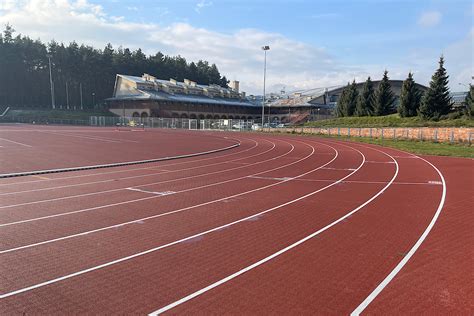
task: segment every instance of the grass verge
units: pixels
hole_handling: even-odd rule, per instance
[[[406,140],[381,139],[365,137],[353,137],[319,134],[284,133],[291,135],[296,135],[312,137],[312,136],[358,142],[373,144],[398,149],[416,154],[428,155],[447,156],[470,158],[474,158],[474,146],[468,144],[452,143],[439,143],[428,141]]]
[[[393,115],[368,117],[343,117],[317,121],[306,123],[305,126],[312,127],[388,127],[474,127],[474,120],[463,116],[458,118],[435,121],[430,121],[424,120],[418,117],[413,117],[403,118],[396,114],[391,114]]]

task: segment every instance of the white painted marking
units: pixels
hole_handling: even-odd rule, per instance
[[[18,142],[3,138],[0,138],[0,140],[1,140],[12,143],[27,147],[33,147],[33,146],[26,144]]]
[[[429,184],[433,184],[440,185],[444,183],[441,181],[428,181]]]
[[[101,183],[114,182],[117,180],[125,180],[137,178],[143,178],[162,174],[162,171],[157,173],[148,173],[150,174],[131,176],[118,178],[89,182],[51,187],[27,190],[11,192],[4,193],[0,193],[0,196],[21,194],[34,192],[45,191],[88,185]],[[228,163],[226,162],[219,162],[215,163],[182,169],[169,171],[163,170],[165,172],[178,172],[191,170],[196,169],[200,169],[204,167],[218,165]],[[277,146],[274,142],[267,141],[272,144],[271,148],[263,152],[249,156],[240,158],[234,160],[232,161],[236,161],[253,157],[259,156],[271,151]],[[153,185],[163,183],[167,183],[167,181],[162,181],[160,182],[154,182],[137,186],[136,187],[142,186]],[[174,181],[182,179],[188,179],[193,177],[185,177],[183,178],[168,180],[169,181]],[[135,170],[149,169],[160,168],[155,166],[156,167],[144,168],[139,168]],[[103,192],[112,192],[109,190],[104,191],[97,191],[98,193]],[[108,174],[106,173],[97,173],[93,175]],[[176,165],[181,163],[174,164],[170,164],[164,166]],[[229,170],[234,170],[240,168],[234,168],[232,169],[226,169]],[[59,178],[63,179],[76,178],[72,177],[66,178]],[[206,159],[202,159],[200,160],[195,160],[197,161],[208,160]],[[209,175],[214,173],[206,173]],[[201,154],[207,153],[206,151]],[[220,170],[215,173],[221,172]],[[115,173],[115,171],[109,173]],[[120,188],[125,189],[126,187]],[[268,161],[272,159],[266,160]]]
[[[344,220],[352,215],[364,207],[371,202],[386,190],[393,182],[398,174],[399,168],[398,163],[392,158],[396,165],[396,170],[394,175],[388,184],[368,200],[345,215],[334,221],[326,226],[290,245],[257,262],[242,269],[224,278],[182,298],[155,311],[148,315],[158,315],[169,310],[194,298],[247,272],[279,256],[283,254],[318,235]],[[363,165],[364,161],[356,170],[335,183],[331,184],[331,186],[347,178],[357,171]],[[311,193],[306,196],[314,195]],[[373,149],[378,151],[377,149]]]
[[[392,164],[395,162],[391,161],[367,161],[367,163],[372,163],[387,164]]]
[[[114,192],[121,191],[127,189],[127,187],[121,187],[121,188],[99,191],[88,193],[56,198],[35,201],[3,206],[0,206],[0,209],[12,208],[15,207],[63,200],[75,198],[95,195]],[[136,185],[135,188],[149,186],[158,184],[169,183],[178,181],[183,180],[187,180],[200,177],[208,176],[214,174],[229,172],[238,169],[245,168],[243,167],[237,167],[228,169],[186,177],[168,180],[149,183],[140,185]],[[149,176],[162,174],[160,173],[153,173],[146,175],[142,175],[119,178],[121,180],[129,179],[134,178],[139,178]],[[183,171],[202,168],[206,166],[212,166],[223,163],[214,163],[216,164],[201,165],[201,166],[182,169],[177,171]],[[274,145],[269,149],[261,153],[252,156],[259,156],[271,151],[276,147],[275,143],[269,142]],[[113,179],[109,180],[105,180],[93,182],[94,183],[114,182],[117,179]],[[265,160],[254,163],[252,165],[260,164],[275,159],[271,158],[266,160]],[[74,185],[70,185],[59,187],[61,188],[82,185],[84,184],[76,184]],[[0,196],[5,195],[17,194],[19,192],[8,193],[0,194]],[[247,157],[236,159],[237,160],[249,158]],[[50,188],[45,188],[44,190],[50,190]],[[1,227],[6,224],[0,224],[0,228]],[[289,154],[293,149],[285,154]],[[43,188],[37,190],[43,191]],[[32,192],[30,190],[25,192]],[[179,191],[184,193],[186,191]],[[23,191],[19,193],[26,193]],[[87,183],[91,185],[91,182]],[[134,199],[133,202],[137,202]],[[68,214],[67,212],[62,214]],[[284,156],[284,154],[280,156]],[[227,181],[221,182],[223,183]]]
[[[446,192],[446,185],[444,177],[438,168],[428,161],[420,157],[417,157],[432,166],[438,174],[441,180],[443,187],[442,195],[437,209],[432,219],[427,227],[423,233],[414,245],[410,250],[397,265],[387,276],[368,296],[351,314],[353,316],[360,315],[366,308],[383,290],[393,279],[399,272],[407,263],[419,248],[428,235],[435,224],[443,208],[445,202]]]
[[[160,167],[153,166],[155,167],[129,168],[131,169],[109,171],[105,172],[96,172],[89,174],[74,175],[74,176],[57,177],[49,179],[49,181],[63,180],[68,179],[87,177],[109,174],[129,172],[133,171],[154,169]],[[180,162],[173,163],[164,165],[164,167],[193,163],[208,160],[213,160],[217,158],[221,158],[234,155],[240,154],[255,148],[259,145],[257,142],[252,139],[242,138],[248,140],[252,141],[256,144],[254,146],[244,150],[235,152],[228,154],[223,155],[216,157],[205,158],[196,160]],[[9,186],[13,185],[35,183],[40,182],[44,182],[44,180],[37,180],[33,181],[25,181],[12,183],[0,184],[0,187],[5,186]],[[265,141],[271,143],[269,140],[263,139]],[[233,139],[239,142],[239,139]],[[247,158],[252,156],[241,158],[242,159]],[[163,171],[170,172],[172,171],[164,170]],[[12,194],[16,194],[14,191]]]
[[[80,135],[66,134],[57,132],[43,131],[41,132],[53,135],[64,136],[69,137],[86,139],[99,141],[106,142],[117,143],[121,143],[121,141],[116,140],[112,140],[100,138],[89,136]]]
[[[177,193],[178,192],[173,191],[169,191],[159,192],[145,190],[137,188],[131,187],[125,189],[139,192],[145,193],[162,196],[169,195]]]
[[[334,168],[328,167],[323,169],[328,170],[337,170],[348,171],[352,171],[356,169],[350,168]]]
[[[332,186],[338,182],[335,182],[327,186],[311,193],[293,200],[258,213],[227,224],[222,225],[200,233],[180,239],[170,243],[163,245],[138,253],[112,261],[93,267],[70,274],[20,289],[2,294],[0,295],[0,299],[12,296],[55,283],[80,275],[116,264],[125,261],[141,256],[190,240],[237,224],[240,223],[282,207],[296,202]],[[338,152],[333,148],[336,152],[336,154],[331,161],[319,167],[300,175],[303,176],[329,164],[338,157]],[[359,151],[355,149],[357,151],[362,155],[363,159],[357,170],[361,168],[365,160],[365,156]],[[314,154],[314,146],[311,154],[303,159],[305,159]],[[123,224],[117,224],[113,227],[123,226]],[[247,193],[241,193],[232,197],[242,195]],[[341,179],[341,180],[356,172],[355,170],[354,172]],[[224,200],[230,197],[226,197],[218,200]],[[211,204],[207,202],[200,205]],[[273,186],[277,184],[273,184],[268,186]],[[260,189],[255,189],[252,191],[256,191]],[[137,222],[138,220],[132,221]]]
[[[277,181],[288,180],[292,180],[295,178],[289,177],[283,177],[279,178],[273,177],[255,176],[248,176],[248,178],[262,179],[267,180],[273,180]],[[322,167],[321,169],[323,169]]]
[[[191,209],[230,199],[250,193],[255,192],[286,182],[287,181],[282,181],[248,191],[243,192],[233,195],[224,197],[216,200],[210,201],[196,205],[190,206],[180,209],[164,213],[142,218],[127,222],[105,227],[76,234],[43,241],[36,243],[0,251],[0,254],[38,246],[62,240],[68,239],[93,233],[114,228],[136,223],[138,221],[143,221],[181,212]],[[322,144],[332,148],[335,152],[335,156],[327,163],[302,175],[303,176],[319,169],[333,162],[338,156],[337,150],[328,145]],[[295,162],[275,168],[274,170],[280,169],[304,160],[313,155],[315,148],[311,146],[313,149],[311,153],[307,156],[302,158]],[[147,200],[157,197],[155,196],[145,198],[136,200],[137,201]],[[3,226],[13,225],[14,223],[1,224],[0,227]],[[128,202],[120,202],[113,205],[120,205]],[[15,223],[19,223],[32,220],[24,220]],[[260,173],[268,172],[267,170]],[[231,180],[225,181],[230,183]],[[291,152],[290,150],[287,154]]]

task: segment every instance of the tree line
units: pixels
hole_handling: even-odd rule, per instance
[[[444,66],[444,59],[441,55],[439,62],[439,66],[432,77],[427,91],[423,93],[417,86],[411,72],[409,72],[408,77],[403,82],[399,102],[399,107],[395,107],[396,98],[391,88],[387,70],[384,71],[384,75],[379,85],[376,90],[370,76],[366,81],[363,86],[361,94],[359,93],[355,80],[344,88],[337,103],[336,112],[337,116],[341,117],[348,116],[382,116],[398,112],[401,117],[408,117],[419,116],[424,119],[437,120],[444,117],[451,112],[453,102],[450,96],[449,87],[449,77]],[[466,105],[465,112],[469,117],[473,116],[472,98],[473,92],[473,88],[471,84],[470,90],[465,102]]]
[[[147,56],[141,49],[133,50],[121,47],[114,49],[111,44],[107,44],[102,50],[86,45],[72,42],[67,45],[53,41],[45,44],[39,40],[33,40],[27,36],[18,35],[14,36],[15,31],[12,26],[6,25],[5,29],[0,36],[0,106],[10,106],[34,108],[44,108],[51,107],[51,98],[49,72],[49,59],[50,57],[55,102],[56,106],[64,108],[69,104],[70,108],[80,108],[82,102],[84,108],[90,108],[103,103],[104,99],[112,97],[116,73],[139,76],[145,73],[150,73],[161,79],[167,80],[171,78],[182,81],[186,78],[201,84],[217,84],[227,88],[228,81],[225,76],[221,76],[217,66],[206,61],[189,62],[182,56],[168,56],[160,52]]]

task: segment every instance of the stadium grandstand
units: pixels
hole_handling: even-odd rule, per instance
[[[167,80],[160,80],[146,73],[141,77],[118,74],[116,78],[113,97],[106,100],[109,110],[118,115],[128,117],[139,117],[143,118],[150,117],[173,118],[206,119],[232,119],[251,120],[260,119],[261,104],[249,101],[246,97],[244,92],[239,92],[239,81],[232,81],[229,88],[225,88],[218,85],[201,85],[185,78],[183,83],[173,79]]]
[[[200,85],[193,81],[186,79],[181,83],[173,79],[167,80],[158,79],[146,73],[142,77],[117,74],[113,97],[106,100],[110,111],[120,116],[145,118],[149,117],[170,118],[211,119],[261,120],[261,105],[263,101],[262,96],[246,96],[245,92],[239,92],[239,81],[232,81],[229,88],[225,88],[218,85]],[[325,119],[332,117],[339,98],[345,86],[340,85],[329,87],[294,91],[290,93],[268,94],[265,101],[265,122],[280,122],[294,124],[302,123],[311,120]],[[396,98],[395,107],[399,105],[399,100],[403,80],[389,80],[391,88]],[[465,98],[466,93],[452,93],[453,105],[459,107]],[[424,93],[428,88],[417,83],[417,88]],[[363,89],[364,81],[356,84],[360,93]],[[373,81],[374,89],[378,88],[380,81]]]

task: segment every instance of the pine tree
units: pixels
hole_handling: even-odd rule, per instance
[[[449,82],[449,77],[444,66],[444,57],[441,55],[439,62],[439,67],[433,75],[428,89],[424,95],[422,101],[419,111],[420,116],[425,119],[439,119],[442,115],[446,115],[450,112],[452,105],[452,101],[450,96],[448,84]]]
[[[370,77],[368,77],[364,85],[363,90],[358,99],[356,108],[355,115],[360,116],[368,116],[372,115],[374,110],[374,94],[375,94],[373,86],[373,82],[372,82]]]
[[[472,119],[474,118],[474,85],[470,84],[470,89],[465,99],[466,111],[467,116]]]
[[[359,94],[357,88],[357,86],[354,79],[352,83],[349,87],[346,103],[345,110],[345,115],[348,116],[353,116],[355,112],[358,98]]]
[[[416,116],[420,105],[421,95],[420,91],[417,87],[413,78],[413,74],[410,72],[407,78],[403,83],[401,90],[400,100],[400,104],[398,108],[398,111],[401,117],[409,117]]]
[[[375,98],[375,102],[374,115],[379,116],[386,115],[390,114],[393,110],[393,105],[395,101],[395,97],[390,85],[388,75],[388,71],[385,69],[383,77],[378,87]]]
[[[342,117],[347,116],[346,113],[347,113],[346,108],[347,102],[347,98],[349,91],[349,86],[350,88],[349,82],[346,87],[342,90],[340,97],[338,98],[336,110],[336,114],[338,117]]]

